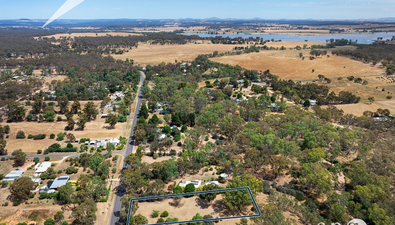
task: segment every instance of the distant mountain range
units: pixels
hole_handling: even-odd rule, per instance
[[[66,28],[79,27],[95,27],[112,29],[110,28],[131,27],[142,27],[159,26],[171,23],[181,22],[185,25],[189,26],[210,24],[215,23],[222,22],[230,24],[253,23],[277,23],[281,24],[304,25],[349,25],[360,24],[361,22],[384,23],[390,23],[395,22],[395,17],[370,19],[348,20],[335,20],[301,19],[297,20],[293,19],[272,19],[254,18],[246,19],[224,18],[212,17],[210,18],[201,19],[191,18],[169,19],[90,19],[62,19],[54,21],[49,27],[55,28],[58,27]],[[48,20],[40,19],[36,19],[20,18],[22,19],[6,20],[0,20],[0,27],[8,27],[12,26],[27,27],[40,27]]]

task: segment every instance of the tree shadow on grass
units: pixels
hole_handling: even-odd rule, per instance
[[[228,217],[233,216],[238,213],[236,212],[231,211],[227,208],[226,203],[222,200],[216,200],[212,205],[213,208],[215,212],[219,214],[222,217]]]
[[[185,203],[185,201],[181,201],[184,199],[181,197],[174,197],[172,202],[167,203],[169,204],[169,205],[174,207],[177,208],[183,207]]]
[[[206,201],[207,200],[202,199],[199,197],[195,199],[195,200],[197,204],[200,208],[205,209],[209,208],[211,205],[211,204]]]

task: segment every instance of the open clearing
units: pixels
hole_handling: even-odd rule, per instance
[[[145,216],[148,220],[150,224],[155,224],[159,217],[155,218],[151,218],[151,213],[155,210],[159,211],[159,216],[163,211],[168,211],[169,216],[163,219],[170,218],[178,218],[178,221],[189,221],[198,213],[202,216],[206,215],[210,215],[216,218],[233,217],[238,216],[247,215],[255,212],[249,212],[250,206],[246,207],[246,212],[231,212],[227,210],[221,194],[218,194],[214,200],[210,203],[208,203],[202,199],[197,196],[189,197],[191,198],[182,197],[178,203],[177,198],[169,198],[153,202],[138,202],[138,208],[134,216],[140,213]],[[240,219],[236,219],[232,220],[225,220],[218,223],[222,225],[229,224],[234,224],[240,221]]]
[[[52,38],[59,39],[64,37],[68,38],[83,37],[94,37],[113,36],[142,36],[142,34],[133,33],[121,32],[104,32],[106,33],[99,32],[97,33],[94,32],[90,33],[82,33],[58,34],[46,36],[43,36],[47,38]]]
[[[267,42],[265,45],[269,47],[281,48],[283,46],[286,48],[294,48],[297,46],[303,47],[305,44],[307,48],[309,48],[313,45],[325,45],[325,43],[317,42],[308,42],[290,41],[278,41],[276,42]]]
[[[371,104],[367,103],[350,104],[342,105],[333,105],[336,107],[343,110],[345,114],[352,114],[356,116],[362,116],[364,111],[369,111],[376,112],[378,108],[385,109],[389,109],[391,113],[395,113],[395,100],[389,100],[385,101],[378,101]]]
[[[313,60],[308,60],[309,52],[311,50],[303,50],[299,51],[295,50],[268,50],[255,53],[231,56],[227,56],[210,59],[216,62],[224,63],[232,65],[239,65],[245,68],[253,70],[259,70],[263,71],[269,69],[273,74],[277,75],[282,79],[306,80],[315,79],[320,73],[328,78],[354,76],[380,75],[385,73],[384,69],[380,68],[378,65],[374,66],[357,61],[344,57],[332,55],[328,58],[323,56]],[[301,51],[306,58],[303,60],[298,56]],[[312,72],[313,68],[316,72]]]
[[[163,62],[168,63],[174,63],[175,60],[182,61],[191,61],[195,59],[198,55],[203,54],[209,54],[218,51],[219,53],[231,51],[235,47],[244,45],[234,45],[212,44],[207,41],[203,44],[196,44],[192,43],[183,45],[152,45],[144,43],[140,43],[137,49],[134,48],[128,52],[121,55],[111,55],[113,58],[121,60],[132,59],[136,62],[143,66],[150,64],[152,65],[159,64]]]
[[[330,91],[335,91],[333,92],[338,93],[341,91],[348,91],[362,98],[360,102],[367,103],[369,97],[374,97],[376,101],[383,101],[387,100],[387,96],[391,96],[395,97],[395,83],[389,83],[387,79],[379,79],[375,77],[361,77],[362,81],[363,80],[369,81],[367,85],[365,85],[344,79],[341,80],[333,79],[329,85],[325,82],[317,82],[317,84],[322,84],[328,86],[330,89]]]
[[[6,139],[7,143],[8,154],[10,155],[14,150],[21,149],[28,154],[36,154],[37,150],[45,150],[47,147],[56,142],[56,139],[49,139],[50,134],[57,134],[63,132],[73,133],[76,139],[89,138],[92,140],[118,138],[122,136],[126,137],[131,130],[127,128],[130,121],[123,123],[118,123],[115,125],[115,129],[108,129],[109,124],[105,123],[105,119],[100,118],[101,114],[99,114],[96,120],[86,123],[86,128],[82,131],[65,131],[64,129],[67,125],[67,121],[55,122],[27,122],[27,121],[15,123],[8,123],[4,122],[0,123],[1,126],[10,125],[10,131],[9,138]],[[25,131],[26,138],[30,134],[35,135],[42,134],[46,134],[46,138],[42,140],[24,139],[16,139],[16,135],[18,131]],[[57,142],[63,146],[66,146],[66,141]],[[88,101],[80,101],[82,108]],[[94,101],[96,106],[100,104],[100,101]],[[74,116],[74,120],[78,120],[78,116]],[[66,119],[64,115],[60,115],[64,120]],[[31,106],[26,108],[30,110]],[[74,145],[78,147],[79,143]],[[57,106],[54,110],[58,110]]]

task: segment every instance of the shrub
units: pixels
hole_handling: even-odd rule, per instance
[[[2,182],[1,184],[1,188],[6,188],[8,186],[8,182]]]
[[[39,212],[40,211],[34,210],[28,217],[29,220],[35,220],[33,221],[38,220]]]
[[[73,144],[68,143],[66,148],[61,148],[60,144],[56,143],[50,146],[45,150],[44,154],[47,154],[53,152],[77,152],[77,148],[72,145]]]
[[[270,185],[269,181],[265,181],[267,180],[263,181],[263,191],[265,194],[269,194],[270,192]]]
[[[48,156],[46,156],[44,160],[45,161],[50,161],[50,157]]]
[[[116,167],[113,167],[112,169],[112,173],[116,173]]]
[[[62,121],[62,117],[60,116],[58,116],[57,119],[58,122]]]
[[[78,169],[74,167],[68,167],[66,170],[66,174],[71,174],[79,172],[78,171]]]
[[[58,133],[57,135],[57,139],[55,140],[59,141],[63,141],[66,135],[64,134],[66,133]]]
[[[35,136],[31,134],[29,134],[28,137],[28,139],[33,139]]]
[[[168,217],[169,213],[166,211],[165,211],[161,213],[160,217]]]
[[[170,156],[176,156],[177,153],[176,150],[172,149],[170,151]]]
[[[195,188],[194,184],[190,183],[187,185],[186,186],[184,192],[184,193],[188,193],[195,192]]]
[[[162,218],[159,218],[157,221],[157,223],[162,223],[166,221]]]
[[[181,138],[180,134],[178,134],[174,136],[174,141],[179,142]]]
[[[187,131],[188,128],[187,125],[183,125],[181,128],[181,132],[185,133],[183,132]]]
[[[216,140],[215,143],[217,145],[223,145],[224,141],[225,140]]]
[[[54,220],[49,218],[50,219],[45,220],[44,225],[55,225],[55,224]]]
[[[178,222],[178,218],[167,218],[165,222]]]
[[[24,131],[18,131],[16,137],[16,139],[25,139],[26,138],[25,133]]]
[[[50,134],[50,139],[54,139],[55,138],[55,134],[51,133],[53,134]]]
[[[42,150],[37,150],[37,154],[42,154]]]
[[[34,140],[41,140],[46,138],[46,134],[41,134],[34,136]]]
[[[155,210],[153,210],[151,214],[152,219],[153,218],[157,218],[159,215],[159,211]]]
[[[183,145],[181,144],[183,143],[179,142],[178,141],[177,146],[181,147]]]
[[[159,157],[158,153],[154,153],[153,155],[153,159],[157,159]]]
[[[123,115],[118,115],[118,122],[122,122],[120,123],[125,122],[127,121],[127,117]]]

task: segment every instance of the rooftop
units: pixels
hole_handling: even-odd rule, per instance
[[[12,171],[5,176],[5,178],[14,177],[19,177],[17,176],[21,177],[24,173],[24,171],[22,170],[15,170],[13,171]]]
[[[52,164],[51,162],[41,162],[43,163],[38,163],[35,167],[35,171],[36,169],[35,173],[43,173],[47,171],[49,167],[50,168]]]
[[[70,178],[69,176],[63,176],[56,178],[53,182],[50,187],[50,189],[56,189],[64,185],[66,185]]]

